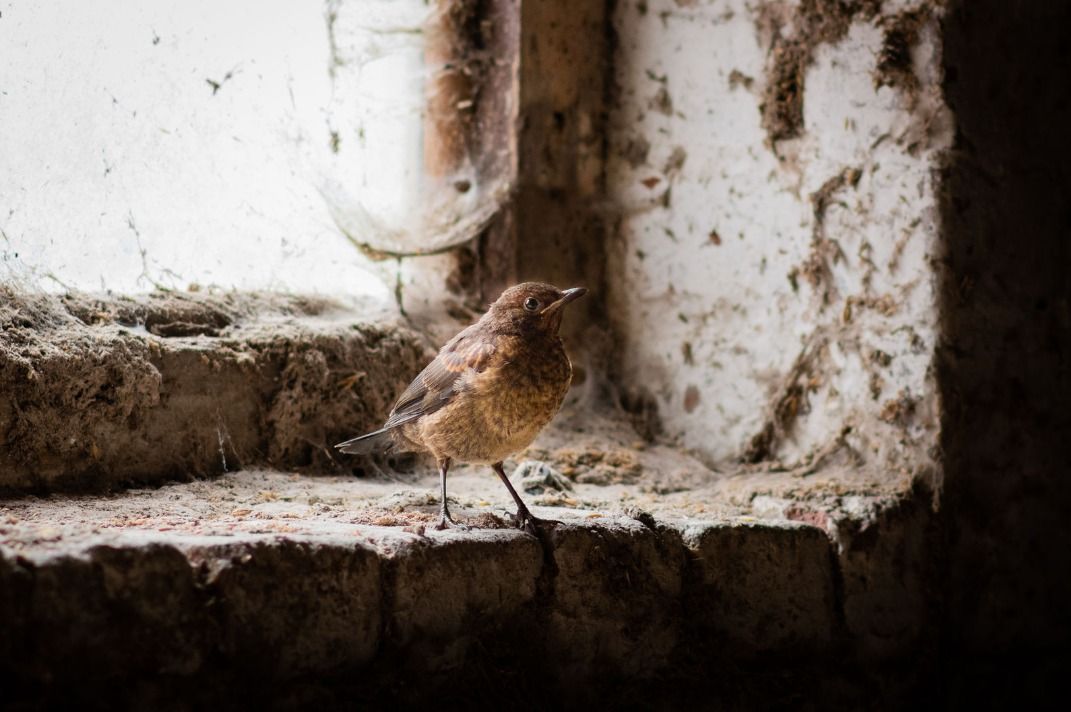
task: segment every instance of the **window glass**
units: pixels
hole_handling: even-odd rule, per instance
[[[369,254],[423,252],[470,238],[494,191],[481,185],[465,156],[454,156],[445,169],[429,156],[439,141],[425,111],[448,61],[426,47],[437,9],[421,0],[331,0],[321,3],[274,0],[83,0],[50,2],[0,2],[0,168],[0,278],[40,288],[140,292],[160,288],[275,289],[389,297],[383,269]]]

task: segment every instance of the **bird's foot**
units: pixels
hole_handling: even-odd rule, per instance
[[[539,518],[534,515],[526,508],[520,508],[516,514],[511,516],[513,523],[518,528],[534,535],[538,535],[539,531],[543,528],[557,526],[563,523],[557,520]]]
[[[451,529],[462,531],[470,530],[470,526],[454,521],[448,512],[441,513],[439,521],[434,525],[433,529],[440,531]]]

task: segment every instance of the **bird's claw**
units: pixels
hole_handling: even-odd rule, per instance
[[[440,516],[440,520],[432,527],[436,530],[441,531],[452,529],[462,531],[466,531],[470,529],[469,525],[462,524],[455,521],[447,514]]]
[[[563,523],[557,520],[539,518],[533,515],[528,509],[524,509],[511,516],[513,523],[516,527],[533,535],[538,535],[541,528],[557,526]]]

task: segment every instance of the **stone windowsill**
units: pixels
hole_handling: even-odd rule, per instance
[[[434,477],[408,476],[401,482],[252,471],[109,496],[56,496],[0,501],[0,606],[6,611],[0,632],[0,667],[20,681],[38,684],[71,679],[136,679],[161,673],[194,678],[220,666],[256,669],[283,681],[304,675],[376,673],[386,661],[405,660],[406,669],[442,672],[481,658],[488,640],[534,630],[519,648],[553,677],[652,676],[674,668],[708,643],[735,660],[771,655],[798,660],[850,648],[874,659],[905,654],[917,644],[926,620],[922,564],[927,508],[918,502],[858,498],[855,510],[823,511],[837,537],[811,523],[737,513],[691,514],[637,488],[616,490],[620,506],[594,507],[601,485],[576,485],[570,507],[533,506],[537,515],[562,521],[540,538],[514,530],[502,521],[510,507],[504,490],[486,473],[463,467],[451,481],[454,515],[473,526],[468,532],[431,530],[437,506]]]
[[[639,441],[622,414],[598,405],[600,385],[593,376],[577,386],[553,426],[522,456],[552,464],[569,484],[523,494],[539,515],[563,522],[539,539],[506,526],[502,518],[513,508],[504,489],[485,468],[457,467],[449,482],[454,514],[474,526],[469,532],[433,532],[438,481],[425,462],[401,462],[412,472],[354,479],[352,471],[374,472],[376,463],[339,461],[326,446],[375,423],[429,354],[423,340],[383,312],[354,313],[327,302],[294,298],[222,295],[158,295],[137,300],[39,297],[2,312],[0,432],[6,439],[0,483],[0,605],[0,677],[43,685],[59,680],[202,676],[219,665],[274,671],[278,678],[380,670],[391,660],[434,672],[469,664],[517,631],[531,631],[522,655],[556,676],[661,674],[713,645],[730,657],[829,655],[847,646],[874,660],[909,653],[925,634],[930,502],[906,483],[876,481],[850,469],[717,472],[668,445]]]

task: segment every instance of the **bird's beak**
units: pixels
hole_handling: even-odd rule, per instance
[[[542,315],[552,314],[558,311],[567,304],[583,296],[587,293],[587,289],[582,287],[568,289],[563,291],[562,296],[557,300],[549,305],[542,311]]]

